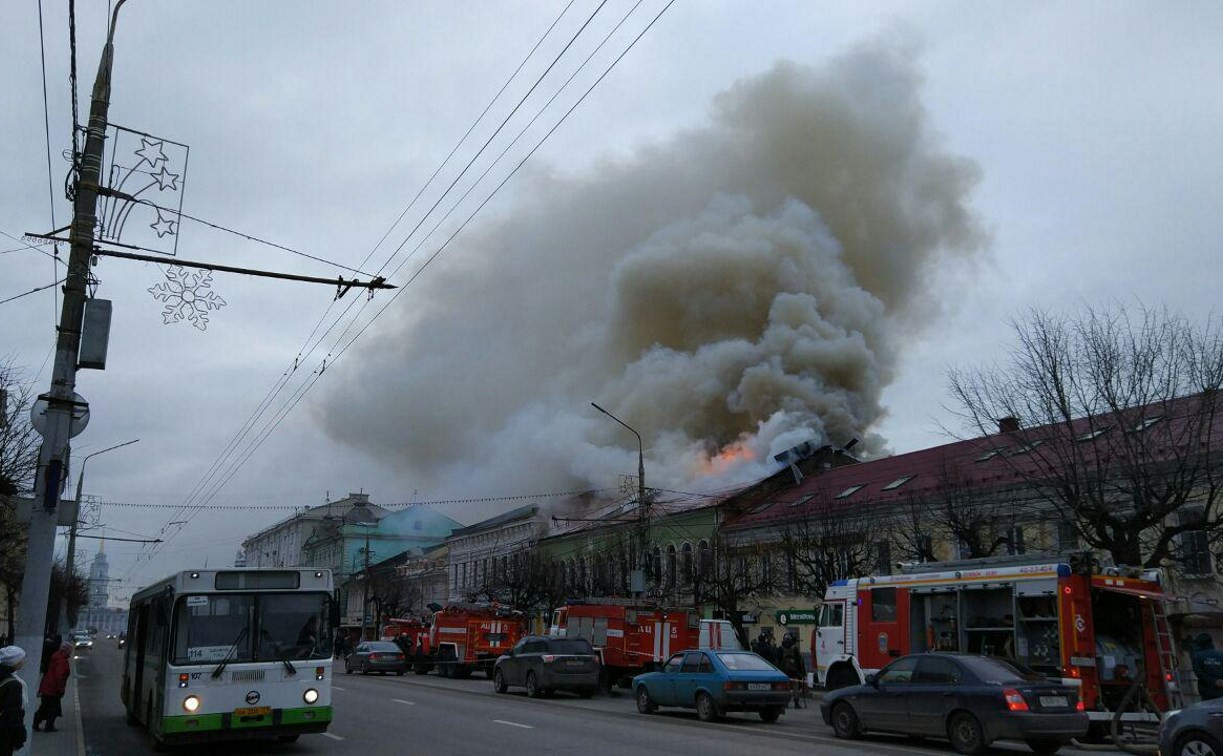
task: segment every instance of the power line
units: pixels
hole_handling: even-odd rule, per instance
[[[49,284],[39,287],[23,293],[12,296],[6,299],[0,300],[0,305],[8,303],[29,295],[64,283],[66,279],[60,279]]]
[[[56,228],[54,184],[52,172],[51,146],[49,120],[49,111],[47,87],[45,41],[42,0],[38,0],[38,6],[40,41],[40,52],[42,83],[42,89],[44,105],[44,125],[46,145],[46,156],[48,187],[52,228]],[[56,292],[53,303],[53,324],[58,314],[58,294]],[[58,245],[55,245],[55,258],[58,259]],[[53,265],[53,277],[58,275],[58,271]]]

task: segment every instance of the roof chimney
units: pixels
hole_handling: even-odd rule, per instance
[[[1020,428],[1020,422],[1018,418],[1013,416],[1006,416],[1001,418],[997,419],[998,431],[1001,434],[1018,432]]]

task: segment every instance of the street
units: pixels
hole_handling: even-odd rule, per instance
[[[436,750],[441,753],[502,754],[507,752],[568,753],[592,748],[601,754],[742,754],[746,753],[847,755],[852,754],[952,754],[947,744],[925,744],[902,738],[876,737],[852,744],[835,739],[821,721],[816,700],[804,710],[790,710],[779,722],[768,726],[752,715],[731,715],[724,722],[709,724],[698,721],[694,712],[670,711],[648,716],[637,713],[632,698],[623,691],[587,700],[560,694],[551,699],[530,699],[519,691],[497,696],[486,679],[449,680],[436,677],[344,675],[342,666],[333,686],[335,721],[326,734],[303,736],[296,744],[284,745],[256,741],[223,746],[226,751],[245,754],[359,753],[367,756]],[[120,756],[153,752],[142,729],[127,727],[118,693],[123,654],[111,642],[100,642],[92,653],[74,662],[79,684],[85,747],[87,756]],[[182,754],[216,754],[220,747],[214,744],[174,750]],[[998,744],[990,753],[1029,753],[1021,744]],[[1063,753],[1084,753],[1068,747]]]

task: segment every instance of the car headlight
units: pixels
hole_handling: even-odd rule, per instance
[[[188,695],[183,701],[182,705],[184,710],[189,713],[194,713],[199,709],[201,702],[199,697],[195,695]]]
[[[319,692],[313,688],[309,688],[304,692],[303,697],[304,702],[308,704],[313,704],[319,699]]]

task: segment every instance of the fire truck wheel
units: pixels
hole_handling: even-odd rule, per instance
[[[861,736],[860,722],[852,706],[847,703],[837,703],[831,713],[831,717],[834,733],[838,738],[847,739],[855,739]]]
[[[948,723],[948,736],[954,749],[960,754],[981,754],[986,751],[988,744],[985,739],[982,727],[976,717],[969,713],[961,711],[953,714]]]
[[[494,671],[494,689],[496,693],[503,694],[508,691],[508,687],[504,679],[503,673],[499,670]]]
[[[1051,756],[1059,751],[1063,744],[1061,740],[1055,738],[1051,739],[1028,739],[1026,742],[1030,750],[1041,756]]]
[[[717,721],[721,715],[714,701],[707,693],[702,692],[697,695],[696,703],[698,716],[701,721],[708,722]]]
[[[538,683],[535,673],[533,672],[528,672],[525,683],[527,696],[531,698],[538,698],[542,696],[542,691],[538,684]]]
[[[1223,756],[1223,746],[1213,737],[1205,733],[1192,733],[1181,738],[1172,749],[1173,756]]]
[[[643,714],[653,714],[657,708],[650,695],[647,688],[642,684],[637,690],[636,699],[638,711]]]

